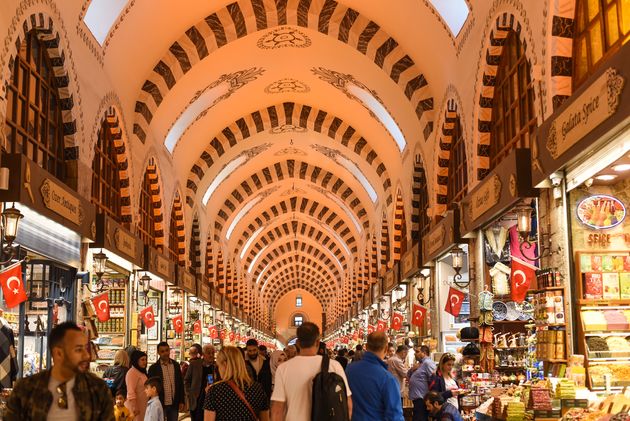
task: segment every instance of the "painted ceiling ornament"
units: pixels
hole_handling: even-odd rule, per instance
[[[315,67],[310,70],[322,80],[330,84],[336,88],[343,91],[349,98],[361,102],[356,96],[349,92],[348,87],[349,84],[354,85],[363,90],[368,92],[380,103],[384,106],[383,102],[375,91],[371,89],[366,85],[358,80],[351,74],[346,74],[322,67]]]
[[[269,131],[270,134],[279,134],[295,132],[296,133],[304,133],[308,131],[306,128],[298,126],[291,124],[284,124],[279,126],[271,128]]]
[[[322,145],[316,144],[314,144],[309,146],[325,156],[336,161],[339,155],[343,155],[341,152],[335,149],[331,148]]]
[[[261,49],[274,49],[290,47],[301,48],[308,48],[312,43],[311,39],[303,32],[295,28],[288,26],[281,26],[268,32],[259,39],[256,46]]]
[[[305,93],[310,92],[310,87],[303,82],[292,78],[285,78],[276,81],[270,84],[264,89],[265,93],[271,94],[284,93]]]
[[[277,156],[295,155],[300,156],[307,156],[307,153],[300,149],[290,146],[291,147],[284,148],[276,152],[274,155]]]

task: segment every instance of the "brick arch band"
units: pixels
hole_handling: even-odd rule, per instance
[[[335,268],[331,268],[326,262],[323,263],[314,259],[309,256],[291,254],[287,254],[281,259],[276,261],[264,271],[264,275],[259,286],[262,290],[262,285],[264,285],[263,279],[269,279],[271,274],[285,266],[298,265],[298,264],[305,265],[320,274],[323,279],[331,281],[335,279],[340,283],[342,279],[341,275]],[[257,272],[256,277],[260,274]]]
[[[363,159],[372,166],[381,180],[383,189],[386,195],[386,202],[388,206],[392,201],[391,182],[386,166],[365,138],[353,127],[335,115],[308,105],[297,104],[292,102],[284,102],[251,113],[237,120],[225,128],[211,140],[200,157],[191,169],[187,182],[187,204],[192,207],[194,203],[194,198],[200,182],[211,167],[226,153],[241,142],[258,133],[280,130],[286,127],[296,127],[317,132],[327,136],[336,141]]]
[[[258,275],[263,272],[263,271],[267,265],[277,261],[281,261],[283,258],[293,254],[296,256],[306,256],[314,258],[322,266],[324,266],[338,278],[342,277],[341,276],[339,269],[330,259],[327,254],[320,250],[302,243],[302,247],[295,247],[292,241],[289,241],[286,245],[281,244],[270,250],[269,250],[257,265],[255,270],[253,273],[253,278],[257,279]]]
[[[394,210],[393,251],[393,261],[398,263],[401,259],[401,256],[407,251],[407,235],[406,218],[404,206],[404,202],[401,189],[397,191]]]
[[[449,172],[449,166],[450,162],[453,137],[453,131],[458,117],[457,112],[457,103],[453,98],[447,101],[443,123],[439,135],[439,146],[436,176],[436,199],[437,203],[435,215],[442,215],[447,209],[448,203],[447,203]]]
[[[195,273],[201,273],[202,264],[201,255],[201,239],[199,217],[197,213],[195,213],[192,223],[191,228],[190,244],[189,253],[189,259],[191,267]]]
[[[575,36],[574,24],[576,5],[576,0],[551,0],[552,17],[550,55],[551,55],[550,70],[551,82],[550,93],[554,110],[558,108],[572,93],[573,61],[573,40]]]
[[[482,180],[490,171],[490,136],[492,124],[492,112],[494,92],[497,72],[504,46],[510,31],[514,31],[518,36],[524,52],[527,57],[528,49],[527,41],[522,33],[522,25],[513,14],[506,12],[496,18],[489,36],[489,46],[485,52],[485,61],[483,65],[483,76],[478,105],[479,106],[477,123],[475,130],[477,165],[477,180]],[[531,64],[529,56],[526,61]]]
[[[145,170],[148,176],[149,180],[153,214],[155,223],[154,222],[155,234],[155,246],[160,249],[163,249],[165,240],[164,235],[163,218],[162,203],[162,199],[157,165],[154,158],[151,158]]]
[[[191,68],[215,51],[236,40],[261,31],[283,25],[288,25],[307,28],[329,36],[353,48],[373,61],[402,91],[411,104],[421,124],[425,137],[432,131],[433,123],[432,119],[433,99],[430,95],[427,81],[411,57],[403,50],[402,46],[376,23],[356,11],[333,0],[297,0],[288,6],[286,1],[270,0],[240,0],[223,7],[188,29],[178,40],[171,45],[166,53],[155,66],[143,85],[135,106],[136,117],[133,132],[143,143],[153,117],[166,95]]]
[[[174,197],[173,202],[172,210],[175,221],[176,233],[177,240],[178,262],[179,265],[184,265],[186,260],[185,231],[185,225],[183,205],[179,192],[176,192]]]
[[[230,194],[218,212],[214,225],[215,231],[215,241],[220,241],[223,228],[238,205],[242,204],[261,190],[273,184],[291,179],[296,179],[308,181],[321,187],[338,196],[348,207],[365,227],[369,226],[368,215],[360,200],[352,189],[341,179],[334,174],[317,166],[305,162],[289,159],[268,166],[258,171],[247,178],[235,189]]]

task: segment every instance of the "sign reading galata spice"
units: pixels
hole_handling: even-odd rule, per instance
[[[501,189],[502,185],[498,175],[495,174],[482,184],[482,186],[472,195],[471,204],[471,217],[473,221],[477,219],[486,212],[498,203],[501,195]]]
[[[617,70],[609,68],[590,86],[569,105],[553,122],[546,140],[546,146],[553,158],[557,159],[579,141],[609,117],[615,113],[618,107],[622,90],[625,83],[624,78],[618,74]]]
[[[81,205],[80,199],[68,192],[61,186],[51,180],[46,178],[41,185],[40,190],[44,204],[47,208],[77,225],[81,225],[83,218],[83,211]]]

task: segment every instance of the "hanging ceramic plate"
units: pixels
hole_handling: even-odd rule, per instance
[[[523,321],[527,321],[528,320],[533,319],[533,315],[534,309],[532,304],[528,302],[524,302],[521,307],[520,312],[519,320]]]
[[[506,304],[500,301],[495,301],[493,304],[493,312],[494,320],[501,321],[505,320],[506,319],[507,311],[508,310]]]
[[[506,303],[505,304],[507,308],[507,313],[505,319],[509,321],[515,321],[519,319],[520,313],[517,308],[516,303],[512,301],[510,301]]]

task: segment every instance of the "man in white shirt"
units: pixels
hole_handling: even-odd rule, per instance
[[[283,363],[277,368],[273,393],[271,399],[271,421],[309,421],[311,417],[311,400],[313,379],[321,370],[322,357],[316,354],[319,348],[320,332],[316,324],[305,322],[297,330],[297,342],[300,350],[299,355]],[[351,392],[344,372],[341,366],[337,361],[331,360],[329,366],[329,371],[336,373],[342,377],[345,383],[348,397],[348,409],[351,417],[352,409]]]

